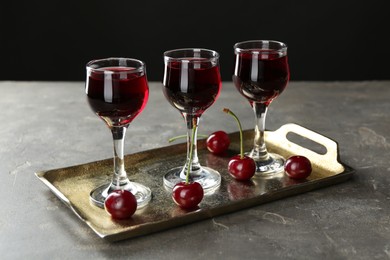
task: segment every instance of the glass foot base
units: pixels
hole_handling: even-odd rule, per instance
[[[218,189],[221,183],[221,177],[218,171],[212,169],[207,167],[201,167],[201,169],[194,174],[190,174],[190,181],[195,181],[199,183],[203,188],[205,194],[210,193]],[[185,179],[180,178],[180,174],[184,167],[177,167],[170,170],[165,174],[163,178],[163,182],[166,188],[172,189],[177,183],[185,181]]]
[[[271,153],[267,154],[269,155],[268,159],[263,160],[265,159],[255,158],[253,157],[249,154],[254,160],[256,164],[256,171],[255,176],[268,178],[277,177],[283,174],[284,172],[284,165],[285,159],[281,156],[277,154]]]
[[[132,182],[124,188],[124,189],[128,190],[134,194],[137,200],[137,209],[139,209],[147,205],[151,199],[152,195],[151,190],[147,187],[141,184],[133,182]],[[96,206],[101,207],[99,208],[104,208],[104,202],[109,192],[110,187],[111,183],[107,183],[105,184],[100,186],[91,191],[90,196],[90,201]]]

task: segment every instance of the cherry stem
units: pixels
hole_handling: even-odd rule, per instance
[[[194,117],[193,122],[193,127],[191,135],[191,144],[193,144],[195,140],[195,135],[197,128],[197,121]],[[189,182],[189,177],[191,169],[191,167],[192,166],[188,165],[186,176],[186,180],[185,184],[188,184]],[[193,149],[194,145],[191,145],[190,148],[189,158],[189,162],[192,162],[193,156]]]
[[[169,139],[168,140],[169,144],[170,143],[182,138],[186,138],[188,136],[186,135],[181,135],[173,137]],[[206,135],[198,134],[198,137],[202,137],[205,138],[209,136]]]
[[[237,123],[239,128],[240,140],[240,158],[243,159],[244,157],[243,139],[242,128],[240,121],[236,115],[230,110],[228,108],[224,108],[223,111],[224,112],[230,115],[235,119]]]

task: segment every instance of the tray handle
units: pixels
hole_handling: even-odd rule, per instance
[[[299,155],[303,155],[310,159],[314,168],[319,168],[321,172],[325,169],[332,173],[336,174],[340,173],[344,171],[344,167],[339,163],[338,149],[338,145],[335,141],[308,129],[296,124],[290,123],[282,126],[274,132],[266,132],[267,145],[276,145],[284,151],[284,156]],[[301,146],[287,139],[288,133],[293,133],[308,139],[325,147],[327,151],[323,154],[320,154],[309,149]]]

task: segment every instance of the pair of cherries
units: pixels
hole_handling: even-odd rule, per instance
[[[229,173],[237,180],[244,181],[248,180],[254,175],[255,169],[253,165],[253,159],[247,156],[237,155],[230,159],[228,166]],[[310,160],[304,156],[294,155],[287,159],[284,166],[284,170],[287,175],[288,176],[293,179],[304,179],[308,177],[312,172],[312,168]],[[218,155],[223,154],[225,150],[229,147],[230,141],[228,136],[225,132],[221,131],[216,132],[211,134],[207,140],[207,146],[208,150],[214,154]]]
[[[231,176],[240,181],[246,181],[253,177],[257,168],[253,159],[243,154],[243,144],[242,129],[241,124],[237,116],[233,112],[226,108],[223,111],[228,114],[235,118],[239,128],[240,134],[240,154],[232,157],[229,162],[228,166],[228,170]],[[284,166],[285,173],[292,179],[304,179],[308,177],[311,173],[312,169],[310,160],[303,156],[294,155],[288,158]],[[211,134],[206,141],[208,150],[213,153],[218,155],[224,153],[228,149],[230,142],[228,135],[222,131],[218,131]]]

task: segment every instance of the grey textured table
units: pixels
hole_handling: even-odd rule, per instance
[[[390,118],[390,81],[377,82],[291,82],[286,90],[270,107],[267,120],[267,129],[274,130],[286,123],[294,122],[327,136],[339,142],[341,160],[357,170],[355,177],[344,183],[203,221],[146,236],[114,243],[110,243],[100,239],[64,205],[35,177],[34,172],[85,163],[112,157],[111,133],[90,110],[84,97],[84,82],[0,82],[0,259],[87,259],[91,258],[172,259],[257,259],[390,259],[390,253]],[[151,82],[150,87],[150,97],[146,109],[131,123],[126,140],[126,154],[168,145],[167,138],[185,133],[183,119],[168,103],[163,96],[159,83]],[[254,119],[250,106],[238,93],[230,82],[225,82],[219,100],[202,117],[199,132],[207,134],[220,129],[230,132],[237,131],[235,122],[220,112],[223,107],[228,107],[237,113],[246,129],[253,128]]]

